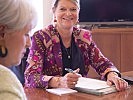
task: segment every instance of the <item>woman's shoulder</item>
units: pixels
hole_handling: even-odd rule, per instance
[[[47,37],[47,36],[51,37],[54,33],[55,29],[53,25],[49,25],[37,31],[33,34],[33,38],[35,36],[43,37]]]
[[[81,28],[81,33],[86,33],[91,34],[91,31],[90,30]]]
[[[87,29],[85,29],[78,27],[74,27],[74,31],[75,35],[80,35],[87,34],[91,34],[91,31]]]
[[[9,69],[2,65],[0,65],[0,77],[1,75],[0,80],[0,92],[4,93],[6,96],[10,96],[12,99],[12,97],[21,98],[25,98],[25,96],[24,92],[23,87],[13,72]],[[10,93],[13,95],[8,94]],[[0,97],[1,99],[1,95]]]
[[[79,41],[83,41],[81,42],[86,43],[90,45],[92,41],[92,38],[91,31],[86,29],[80,28],[76,28],[75,30],[77,31],[75,33],[77,34],[74,34],[76,39]]]
[[[18,84],[20,85],[21,83],[19,82],[19,80],[17,79],[17,76],[9,69],[2,65],[0,65],[0,75],[1,77],[0,77],[0,86],[3,84],[3,85],[11,86],[12,85],[14,86]],[[13,84],[14,82],[15,84]],[[1,88],[1,87],[0,87]]]
[[[11,74],[13,73],[9,70],[9,69],[2,65],[0,65],[0,75],[3,74],[8,74],[6,75]],[[1,77],[0,76],[0,78],[1,78]]]

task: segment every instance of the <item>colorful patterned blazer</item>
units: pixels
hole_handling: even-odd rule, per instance
[[[62,76],[62,71],[63,67],[62,60],[62,54],[59,36],[59,34],[55,27],[53,25],[49,25],[49,26],[43,29],[36,32],[35,33],[32,38],[32,47],[30,48],[30,52],[27,60],[28,64],[25,73],[25,86],[27,87],[31,87],[48,88],[48,83],[50,79],[54,76]],[[89,67],[93,67],[98,74],[102,77],[104,77],[107,72],[112,71],[118,71],[114,65],[105,57],[103,55],[97,47],[92,38],[91,32],[87,30],[74,27],[73,30],[73,34],[75,41],[76,45],[78,46],[82,53],[84,60],[85,70],[83,76],[86,77],[88,73],[89,69]]]

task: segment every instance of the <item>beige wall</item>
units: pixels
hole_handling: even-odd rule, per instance
[[[52,0],[43,0],[43,23],[44,27],[48,25],[52,22],[52,14],[51,10]]]

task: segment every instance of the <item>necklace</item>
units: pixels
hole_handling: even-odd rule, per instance
[[[65,48],[65,50],[67,54],[67,58],[70,59],[71,57],[71,45],[69,48]]]
[[[71,58],[72,49],[71,51],[72,44],[72,42],[70,46],[71,47],[66,48],[63,44],[60,34],[59,36],[60,42],[62,46],[62,51],[64,48],[64,53],[66,54],[68,59],[70,60]]]

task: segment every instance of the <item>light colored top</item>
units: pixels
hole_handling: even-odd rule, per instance
[[[27,100],[26,97],[25,93],[24,92],[23,87],[13,72],[7,68],[2,65],[0,65],[0,100]]]

